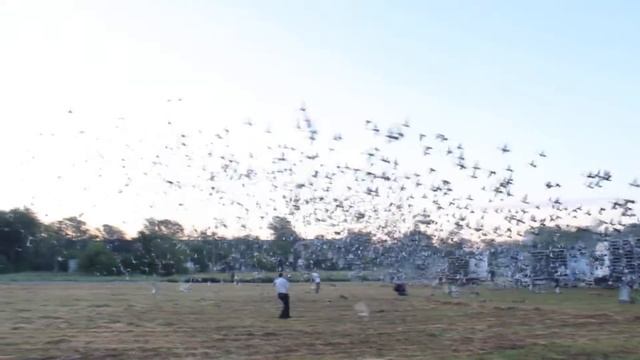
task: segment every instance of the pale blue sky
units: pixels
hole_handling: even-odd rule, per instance
[[[491,167],[513,166],[519,172],[517,190],[545,200],[549,194],[540,184],[549,179],[566,185],[553,195],[578,201],[617,197],[639,198],[638,191],[627,184],[639,176],[640,94],[640,1],[134,1],[0,1],[0,99],[0,120],[5,131],[0,134],[0,151],[13,153],[7,164],[19,170],[16,179],[0,178],[0,208],[36,203],[35,209],[54,218],[85,212],[89,223],[129,223],[124,227],[136,228],[144,216],[165,216],[201,226],[206,220],[192,220],[197,207],[190,213],[174,209],[173,202],[157,213],[146,213],[146,206],[123,214],[123,209],[142,195],[114,199],[98,186],[86,196],[65,195],[41,174],[54,174],[67,165],[66,174],[83,173],[72,161],[61,160],[78,152],[77,128],[100,133],[107,143],[134,144],[169,117],[186,128],[217,131],[224,126],[238,126],[249,117],[263,126],[282,127],[294,125],[298,105],[305,101],[323,133],[342,132],[355,150],[369,145],[361,136],[364,119],[373,119],[384,126],[410,119],[416,132],[447,134],[455,144],[463,142],[467,156]],[[615,182],[596,192],[583,187],[582,173],[601,168],[612,170]],[[550,155],[548,161],[535,172],[525,166],[542,149]],[[410,144],[397,149],[415,167],[423,166],[422,159],[408,154]],[[34,134],[45,130],[55,134],[56,141],[46,144]],[[505,158],[495,149],[506,141],[515,150]],[[165,98],[185,98],[181,108],[168,107]],[[127,127],[126,134],[114,127],[120,117]],[[69,192],[81,185],[72,181],[64,184]],[[157,135],[158,145],[167,139]],[[73,120],[66,112],[73,107]]]

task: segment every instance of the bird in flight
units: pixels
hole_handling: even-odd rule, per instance
[[[436,139],[442,141],[442,142],[446,142],[448,139],[444,134],[437,134],[436,137]]]

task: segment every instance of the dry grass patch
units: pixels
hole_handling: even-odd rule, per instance
[[[179,292],[178,284],[162,283],[155,297],[148,282],[131,283],[22,283],[0,284],[0,358],[56,359],[61,358],[124,359],[192,358],[197,359],[304,359],[493,358],[591,358],[640,358],[640,341],[638,337],[640,306],[617,305],[614,291],[598,290],[568,290],[561,294],[532,294],[525,291],[479,289],[479,294],[458,299],[447,298],[440,290],[425,287],[411,287],[409,297],[397,297],[390,287],[374,283],[341,283],[324,286],[320,294],[314,294],[308,284],[292,284],[292,320],[277,320],[279,304],[270,285],[194,284],[190,293]],[[359,316],[352,306],[362,300],[371,311],[368,317]]]

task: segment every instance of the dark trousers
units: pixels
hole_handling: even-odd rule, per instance
[[[279,317],[283,319],[291,318],[290,317],[289,296],[288,294],[282,293],[278,293],[278,297],[283,304],[283,307],[281,313]]]

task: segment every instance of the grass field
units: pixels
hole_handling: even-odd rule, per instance
[[[9,282],[32,282],[55,281],[78,282],[119,282],[128,281],[132,282],[143,281],[153,281],[174,282],[185,281],[190,278],[197,279],[211,279],[211,282],[231,282],[231,273],[225,272],[217,272],[186,274],[167,276],[162,277],[158,276],[137,274],[112,276],[97,276],[93,274],[54,272],[19,272],[15,273],[0,274],[0,283]],[[243,282],[264,282],[271,283],[277,276],[278,272],[237,272],[236,275],[239,280]],[[350,281],[352,272],[346,271],[322,271],[323,280],[329,282]],[[310,272],[287,272],[290,281],[294,282],[305,281],[309,281]],[[380,279],[382,272],[377,272],[367,271],[362,273],[365,280]]]
[[[409,358],[432,359],[466,358],[495,359],[589,359],[640,358],[640,305],[617,305],[615,291],[594,289],[567,289],[561,294],[535,294],[522,290],[493,290],[482,287],[477,295],[469,291],[459,299],[448,298],[441,290],[423,286],[409,287],[409,297],[397,297],[389,285],[377,283],[323,283],[321,294],[315,295],[308,284],[292,284],[292,320],[277,320],[280,305],[269,284],[193,284],[190,292],[181,292],[175,283],[158,283],[159,292],[154,296],[149,282],[41,282],[25,283],[0,283],[0,359],[108,359],[149,359],[184,358],[227,359],[389,359]],[[358,315],[353,306],[362,300],[371,311],[368,317]]]

